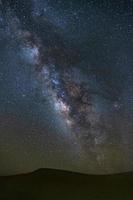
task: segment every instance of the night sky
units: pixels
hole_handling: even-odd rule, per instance
[[[110,173],[128,171],[133,170],[133,77],[133,0],[85,0],[81,1],[67,0],[1,0],[0,3],[0,175],[11,174],[33,171],[38,168],[54,168],[86,173]]]

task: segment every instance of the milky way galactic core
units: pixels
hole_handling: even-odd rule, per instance
[[[104,1],[91,0],[81,1],[60,1],[36,0],[22,1],[18,0],[12,1],[9,0],[0,2],[0,89],[1,93],[0,98],[0,174],[10,174],[24,172],[43,167],[69,170],[88,173],[111,173],[133,170],[133,160],[132,156],[133,142],[133,96],[133,66],[133,26],[132,22],[133,14],[133,1],[125,1],[117,2],[112,0]]]

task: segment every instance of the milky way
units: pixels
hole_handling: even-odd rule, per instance
[[[67,3],[57,1],[56,4],[49,1],[14,1],[14,4],[10,1],[1,2],[0,26],[1,44],[1,78],[2,87],[1,104],[1,127],[0,131],[1,143],[1,150],[0,154],[3,155],[2,167],[0,169],[4,172],[4,166],[8,170],[15,173],[41,167],[52,167],[91,173],[106,173],[131,170],[133,161],[131,157],[132,153],[132,92],[133,88],[132,77],[133,72],[132,67],[132,44],[133,40],[132,35],[133,30],[131,21],[132,17],[132,6],[129,2],[131,8],[127,7],[123,10],[121,3],[118,7],[110,0],[106,6],[103,0],[99,5],[98,1],[85,1],[84,3],[71,1]],[[10,154],[14,156],[19,165],[11,163],[14,161],[7,161]],[[17,155],[15,148],[20,145],[22,148]],[[11,164],[11,170],[6,166],[8,162]],[[22,157],[24,166],[18,157]],[[27,160],[31,158],[30,162]]]

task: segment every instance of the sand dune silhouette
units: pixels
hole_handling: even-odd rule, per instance
[[[88,175],[65,171],[52,169],[39,169],[39,170],[26,174],[16,175],[12,176],[0,177],[0,200],[19,200],[49,200],[53,199],[64,200],[72,200],[70,199],[82,200],[86,199],[87,200],[129,200],[133,199],[133,173],[129,172],[120,174],[110,175]]]

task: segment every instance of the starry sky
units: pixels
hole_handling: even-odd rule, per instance
[[[85,173],[113,173],[133,170],[133,77],[133,0],[121,0],[117,1],[113,0],[67,0],[1,0],[0,3],[0,175],[13,174],[32,171],[38,168],[51,168],[62,169]]]

